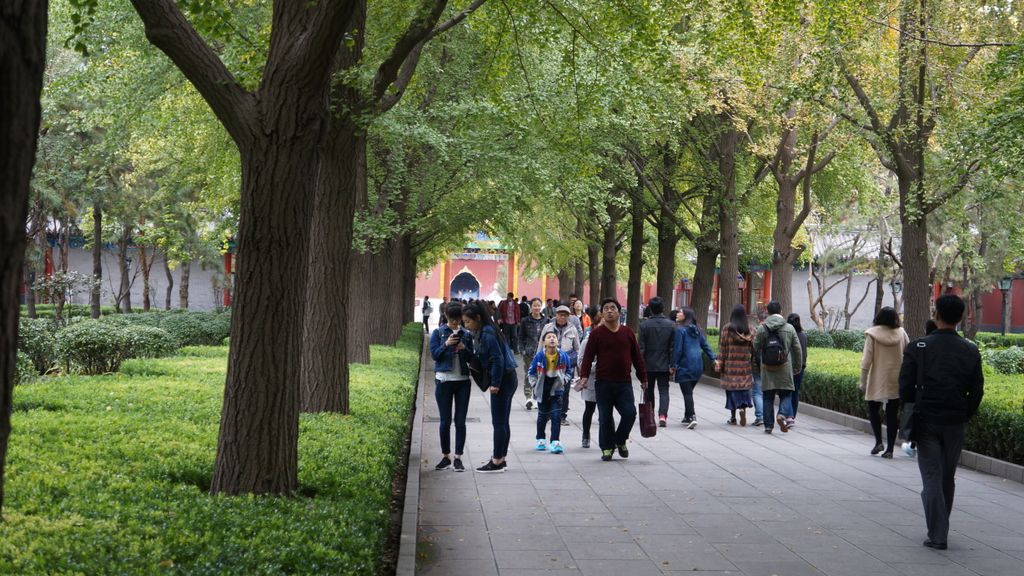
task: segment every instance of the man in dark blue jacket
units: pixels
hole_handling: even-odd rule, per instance
[[[957,334],[955,328],[962,318],[966,306],[960,297],[951,294],[940,297],[936,302],[935,322],[938,328],[929,335],[910,343],[905,350],[899,378],[901,399],[904,404],[914,403],[914,421],[912,437],[917,443],[919,468],[922,479],[922,497],[928,531],[927,547],[943,550],[947,548],[947,538],[955,488],[954,478],[964,439],[964,427],[977,411],[983,395],[984,381],[981,358],[977,347]]]

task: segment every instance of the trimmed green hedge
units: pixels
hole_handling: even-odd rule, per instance
[[[27,383],[35,379],[38,375],[35,369],[32,361],[29,356],[19,349],[16,353],[15,378],[14,376],[15,385]]]
[[[117,372],[124,361],[130,358],[152,358],[170,355],[180,347],[179,341],[167,331],[150,326],[132,325],[118,325],[91,319],[73,323],[57,332],[55,339],[55,350],[57,359],[63,364],[65,372],[77,372],[91,375]]]
[[[1020,347],[1024,347],[1024,334],[1012,334],[1002,335],[998,333],[986,332],[979,332],[974,339],[987,347],[996,348],[1006,348],[1015,346]]]
[[[123,314],[102,318],[104,322],[122,325],[143,325],[162,329],[173,335],[183,346],[220,345],[230,334],[231,311],[201,311],[173,310],[171,311],[155,311],[144,313]]]
[[[377,575],[381,571],[383,547],[391,527],[392,480],[403,450],[422,341],[422,325],[409,325],[397,347],[372,347],[372,364],[351,366],[351,415],[303,415],[300,423],[299,494],[292,498],[262,496],[212,497],[207,492],[213,470],[226,367],[227,348],[185,348],[173,358],[126,361],[119,375],[51,377],[15,390],[13,423],[16,431],[8,461],[4,523],[0,523],[0,574],[293,574]]]
[[[65,304],[63,311],[63,317],[87,317],[91,316],[91,306],[79,304]],[[56,304],[36,304],[36,313],[38,318],[55,319]],[[109,306],[100,306],[100,312],[101,316],[114,315],[118,313],[117,307]],[[27,306],[22,305],[20,311],[21,317],[28,317],[28,313]]]
[[[1024,377],[998,374],[986,368],[985,394],[977,416],[968,424],[965,445],[965,449],[1024,466]],[[801,400],[822,407],[863,418],[867,418],[866,405],[862,393],[858,390],[861,354],[849,351],[819,349],[809,353],[808,367],[802,383]]]

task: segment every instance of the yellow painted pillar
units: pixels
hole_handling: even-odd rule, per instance
[[[518,299],[520,295],[518,289],[518,262],[517,253],[512,253],[512,262],[511,271],[513,275],[512,284],[512,291]]]
[[[542,274],[541,283],[541,294],[540,298],[542,302],[546,302],[546,291],[547,281],[546,274]]]
[[[438,298],[445,296],[445,274],[446,262],[442,260],[440,264],[439,275],[439,293]]]

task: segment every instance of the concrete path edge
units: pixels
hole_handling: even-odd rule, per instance
[[[415,391],[414,411],[407,466],[405,493],[399,549],[399,556],[395,572],[396,576],[415,576],[416,567],[417,528],[419,522],[420,464],[422,447],[423,397],[426,387],[423,381],[427,374],[432,372],[424,369],[427,345],[424,339]]]

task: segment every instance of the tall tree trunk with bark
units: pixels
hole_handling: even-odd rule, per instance
[[[618,225],[624,216],[623,209],[613,204],[608,204],[607,209],[609,220],[604,230],[603,239],[601,264],[602,268],[601,285],[601,298],[617,298],[617,278],[616,261],[618,249]]]
[[[643,261],[644,229],[644,207],[638,194],[633,197],[631,212],[631,225],[630,248],[627,285],[627,300],[626,304],[627,312],[626,324],[636,332],[639,328],[639,311],[641,299],[641,288]]]
[[[601,298],[601,280],[600,267],[601,261],[599,245],[592,241],[587,244],[588,264],[589,298],[589,304],[595,307],[599,305]]]
[[[179,298],[179,308],[184,310],[189,308],[189,294],[191,261],[183,261],[180,265]]]
[[[586,277],[585,267],[582,260],[577,259],[574,263],[574,278],[573,291],[581,301],[583,300]]]
[[[406,233],[403,237],[402,248],[404,252],[404,257],[406,265],[403,271],[401,304],[400,307],[402,314],[402,322],[403,326],[415,321],[414,315],[413,304],[415,300],[415,285],[417,274],[417,257],[414,251],[413,244],[413,237],[411,233]]]
[[[99,318],[101,313],[102,261],[102,229],[103,225],[102,212],[102,207],[99,202],[95,202],[93,206],[93,245],[92,254],[93,274],[92,279],[93,285],[91,286],[90,295],[91,317],[95,319]]]
[[[174,281],[169,261],[169,255],[165,255],[163,262],[163,266],[166,278],[167,284],[165,292],[165,310],[171,310],[172,304],[172,297]]]
[[[719,320],[719,327],[723,327],[734,305],[739,302],[738,285],[737,280],[739,259],[738,250],[738,211],[739,203],[736,193],[736,155],[739,137],[739,132],[732,124],[731,117],[724,113],[720,119],[723,127],[716,146],[720,192],[719,207],[719,228],[721,244],[721,262],[719,278],[720,293]]]
[[[151,255],[147,254],[147,248],[143,245],[138,250],[140,260],[139,264],[142,272],[143,286],[143,311],[147,312],[151,309],[150,280],[150,274],[153,262],[156,256],[156,251],[154,247]]]
[[[212,491],[216,494],[259,493],[291,494],[297,486],[298,421],[304,328],[311,219],[325,153],[335,136],[330,119],[345,103],[332,98],[332,89],[343,84],[334,81],[345,33],[364,0],[341,0],[330,2],[274,1],[268,54],[259,86],[252,93],[240,85],[215,52],[195,30],[174,0],[131,0],[145,26],[147,38],[170,57],[208,103],[241,151],[242,183],[238,239],[239,260],[226,384]],[[445,0],[424,1],[377,69],[368,91],[375,111],[386,110],[395,104],[408,86],[425,43],[462,20],[480,4],[476,2],[442,25],[434,28],[447,4]],[[339,144],[337,150],[353,152],[360,147],[350,139]],[[335,224],[350,228],[351,212]],[[335,297],[346,298],[344,279]],[[332,250],[349,250],[335,245]]]
[[[120,276],[119,291],[118,295],[119,311],[128,313],[132,312],[131,293],[130,263],[128,253],[128,248],[132,238],[132,226],[127,224],[122,224],[122,232],[118,240],[118,261]]]
[[[679,195],[672,180],[678,163],[677,157],[667,148],[662,155],[662,202],[660,208],[661,216],[658,220],[658,259],[656,273],[656,288],[657,296],[661,298],[667,307],[671,307],[673,291],[677,283],[676,274],[676,251],[681,235],[676,222],[675,211],[678,207],[680,202]]]
[[[572,284],[568,269],[564,268],[558,271],[557,276],[559,286],[558,291],[558,298],[562,303],[567,305],[572,286]]]
[[[19,2],[5,2],[0,9],[0,80],[0,150],[4,151],[0,156],[0,215],[0,519],[2,519],[6,457],[11,430],[11,415],[16,361],[19,315],[18,294],[27,239],[25,234],[30,182],[36,151],[41,111],[40,102],[46,51],[47,1],[24,0]]]
[[[705,241],[698,241],[697,248],[697,258],[693,282],[691,304],[695,314],[695,320],[697,324],[705,329],[711,327],[708,318],[709,312],[713,299],[714,282],[719,250],[717,239]]]

